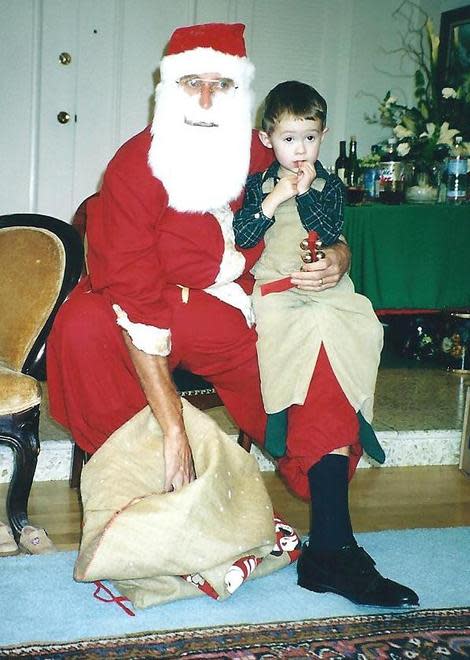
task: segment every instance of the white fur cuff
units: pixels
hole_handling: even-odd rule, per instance
[[[113,308],[117,318],[117,324],[128,332],[133,344],[140,350],[151,355],[158,355],[164,357],[168,356],[171,351],[171,334],[169,329],[160,328],[139,323],[134,323],[130,321],[126,312],[118,305],[114,303]]]

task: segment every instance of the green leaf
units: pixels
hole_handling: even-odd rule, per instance
[[[422,117],[425,122],[430,119],[430,109],[427,104],[425,100],[423,100],[418,103],[418,109]]]
[[[415,96],[418,101],[424,97],[425,97],[426,91],[425,87],[417,87],[415,90]]]
[[[425,86],[425,81],[424,76],[421,70],[419,69],[415,71],[415,84],[416,88]]]
[[[401,122],[405,127],[406,128],[414,132],[416,132],[416,124],[412,117],[412,116],[406,114],[402,117],[402,121]]]

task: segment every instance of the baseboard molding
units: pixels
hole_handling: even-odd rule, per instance
[[[384,467],[394,467],[436,465],[457,465],[459,461],[461,438],[461,432],[457,430],[425,430],[421,431],[386,431],[377,433],[387,457]],[[72,449],[72,444],[69,439],[62,440],[46,440],[41,443],[41,449],[34,481],[68,480],[70,476]],[[8,483],[11,478],[13,463],[11,450],[4,446],[0,446],[0,483]],[[252,450],[262,471],[273,471],[275,467],[274,463],[255,446]],[[378,466],[366,457],[361,459],[359,468],[368,468]],[[238,438],[234,435],[231,435],[234,441]]]

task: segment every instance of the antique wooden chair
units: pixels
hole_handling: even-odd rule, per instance
[[[9,447],[13,451],[14,466],[7,496],[6,509],[10,525],[17,541],[23,527],[28,524],[27,513],[28,501],[40,447],[38,431],[41,397],[40,380],[45,380],[45,343],[57,310],[79,279],[83,260],[83,248],[78,232],[67,223],[48,216],[31,214],[0,215],[0,259],[1,267],[0,290],[0,443]]]

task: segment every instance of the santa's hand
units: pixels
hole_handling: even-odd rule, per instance
[[[175,491],[180,489],[191,482],[196,478],[191,450],[186,434],[183,432],[178,431],[171,435],[165,435],[164,440],[164,452],[165,466],[164,489],[165,492]]]
[[[323,249],[325,257],[315,262],[303,264],[301,271],[292,273],[291,278],[291,283],[299,289],[318,292],[336,286],[340,280],[349,268],[351,254],[348,245],[342,241],[338,241],[337,243]]]
[[[297,174],[297,194],[302,194],[308,191],[313,181],[316,177],[316,171],[314,166],[306,161],[299,161],[299,168]]]

